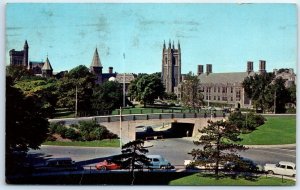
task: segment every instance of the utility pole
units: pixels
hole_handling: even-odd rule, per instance
[[[122,107],[120,107],[120,147],[122,150]]]
[[[276,90],[275,88],[274,99],[274,114],[276,114]]]
[[[126,94],[125,89],[125,69],[124,69],[123,80],[123,107],[126,107],[125,100],[125,92]],[[125,53],[123,53],[124,63],[124,68],[125,68]]]
[[[77,86],[76,84],[75,95],[76,93],[75,97],[76,95],[75,100],[76,98],[75,103],[75,117],[77,117],[77,111],[78,103],[78,99],[77,95],[78,97],[77,92]]]

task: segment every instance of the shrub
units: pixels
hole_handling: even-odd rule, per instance
[[[73,140],[77,140],[79,136],[79,134],[72,128],[68,128],[65,132],[65,138],[66,138]]]

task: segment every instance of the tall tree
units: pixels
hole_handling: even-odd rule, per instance
[[[145,154],[149,152],[148,151],[146,147],[144,147],[144,141],[142,140],[137,140],[129,142],[128,143],[122,146],[122,154],[114,158],[120,160],[121,160],[123,164],[126,163],[129,165],[130,172],[132,176],[132,185],[134,184],[135,176],[134,170],[137,162],[142,163],[142,164],[147,166],[150,164],[150,160],[147,158]]]
[[[122,90],[122,85],[117,82],[112,81],[108,81],[100,85],[95,87],[92,98],[92,109],[98,111],[103,112],[101,113],[107,112],[111,113],[114,109],[119,108],[122,104],[122,99],[123,95]]]
[[[59,107],[66,107],[70,109],[75,109],[76,95],[76,89],[77,87],[77,92],[78,112],[87,112],[90,110],[91,106],[91,99],[93,91],[93,88],[95,84],[95,76],[91,73],[90,73],[88,68],[85,66],[81,65],[79,66],[74,68],[63,78],[61,80],[59,84],[59,92],[60,92],[57,103]]]
[[[130,94],[133,97],[137,99],[135,100],[141,101],[145,104],[144,105],[145,108],[147,103],[152,104],[156,98],[161,97],[164,95],[164,91],[165,89],[160,79],[157,74],[152,74],[150,75],[143,75],[140,77],[139,77],[133,82],[132,83],[129,88]]]
[[[208,121],[208,126],[198,131],[203,134],[198,141],[194,141],[194,144],[199,146],[200,145],[204,147],[201,149],[193,149],[190,153],[196,161],[195,160],[195,165],[204,165],[209,164],[214,167],[215,174],[218,179],[219,173],[219,166],[226,163],[227,161],[238,160],[239,156],[236,152],[239,150],[245,150],[246,148],[242,145],[236,144],[241,140],[238,136],[240,135],[240,131],[236,126],[231,123],[227,121],[215,121],[217,122]]]
[[[8,154],[16,150],[26,151],[30,148],[34,149],[38,149],[41,143],[46,139],[48,131],[48,127],[49,123],[43,116],[42,110],[40,106],[36,104],[34,99],[31,97],[26,97],[20,89],[13,87],[13,83],[11,78],[7,76],[6,81],[6,150]]]
[[[253,104],[257,110],[260,109],[263,113],[269,107],[270,99],[269,99],[271,91],[270,85],[274,78],[274,74],[272,73],[264,73],[262,74],[255,74],[254,76],[250,76],[244,79],[243,83],[242,84],[246,93],[248,97],[252,99],[253,103]]]
[[[204,103],[203,98],[203,96],[199,90],[200,84],[200,82],[198,78],[191,73],[189,73],[186,77],[184,81],[182,83],[181,93],[182,95],[181,100],[183,105],[189,108],[196,109],[200,108]]]

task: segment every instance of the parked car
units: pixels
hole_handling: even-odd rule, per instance
[[[34,169],[37,171],[59,171],[72,170],[76,170],[80,169],[74,161],[69,157],[64,157],[62,158],[54,158],[48,159],[44,165],[38,166]]]
[[[151,169],[174,169],[174,165],[173,167],[170,162],[160,155],[147,155],[147,156],[150,160],[150,165],[148,166],[150,170]]]
[[[224,169],[225,171],[242,172],[261,172],[263,171],[263,167],[260,165],[256,163],[250,159],[242,157],[235,161],[228,162],[224,165]]]
[[[97,170],[103,170],[101,171],[110,170],[114,170],[121,169],[121,165],[114,162],[110,160],[105,160],[101,162],[100,162],[97,164],[95,166]]]
[[[295,177],[296,175],[296,167],[295,163],[291,162],[281,161],[279,163],[275,164],[265,164],[264,169],[267,173],[272,174],[287,175]]]

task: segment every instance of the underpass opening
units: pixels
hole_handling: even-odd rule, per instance
[[[158,128],[154,126],[149,125],[147,126],[136,126],[136,139],[150,140],[155,139],[170,138],[174,138],[191,137],[193,134],[194,127],[194,123],[174,122],[170,122],[166,127],[162,127]]]

